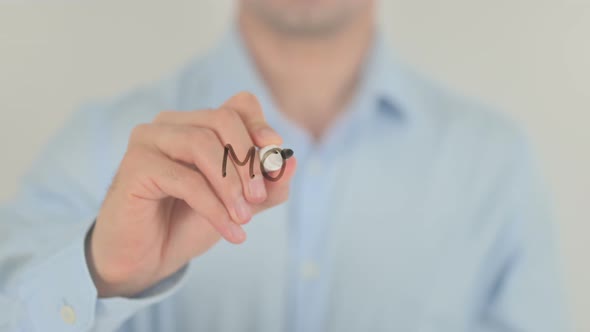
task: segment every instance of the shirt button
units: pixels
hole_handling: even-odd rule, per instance
[[[317,278],[319,275],[319,268],[317,264],[311,261],[307,261],[302,264],[301,269],[301,277],[305,280],[309,280]]]
[[[66,323],[71,325],[75,323],[76,321],[76,315],[74,310],[71,306],[67,305],[63,305],[61,308],[60,312],[62,320]]]

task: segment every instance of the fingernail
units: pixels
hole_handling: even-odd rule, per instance
[[[260,202],[266,199],[266,190],[264,181],[262,175],[259,174],[250,180],[249,184],[249,188],[250,194],[256,201],[256,202]]]
[[[234,207],[238,218],[243,222],[245,223],[245,222],[249,221],[252,216],[252,214],[250,208],[248,204],[243,197],[241,197],[237,199],[237,200]]]
[[[264,127],[257,131],[258,138],[262,141],[264,141],[270,143],[281,143],[282,141],[281,137],[273,130],[268,127]]]
[[[240,242],[244,240],[246,236],[246,235],[243,229],[238,225],[233,222],[229,221],[229,229],[232,237],[236,242]]]

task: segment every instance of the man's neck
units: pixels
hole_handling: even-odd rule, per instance
[[[340,30],[326,35],[318,36],[290,36],[273,30],[255,17],[243,11],[240,12],[239,21],[240,28],[247,47],[256,64],[258,70],[269,89],[276,105],[283,114],[310,133],[316,140],[320,139],[325,131],[353,97],[361,74],[362,66],[371,44],[374,31],[373,8],[369,8]]]

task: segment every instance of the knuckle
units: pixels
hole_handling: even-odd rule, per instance
[[[154,158],[153,153],[148,149],[142,146],[135,146],[128,149],[124,158],[121,165],[121,168],[130,172],[131,173],[143,173],[146,169],[145,165],[148,165],[152,163]]]
[[[206,128],[202,128],[187,126],[182,126],[177,129],[176,133],[179,137],[178,138],[180,142],[187,142],[188,144],[201,143],[206,141],[211,138],[208,132],[209,130]]]
[[[203,156],[212,156],[220,153],[219,148],[220,150],[219,144],[215,141],[219,141],[217,134],[211,128],[190,128],[187,132],[187,142],[194,142],[199,144],[191,144],[188,149],[191,151],[193,161],[199,168],[208,169],[212,167],[209,161],[203,159]]]
[[[198,142],[203,138],[200,134],[200,129],[198,128],[187,126],[183,126],[179,128],[178,133],[182,141],[191,143],[194,142]]]
[[[166,122],[175,112],[176,111],[172,111],[166,110],[168,111],[162,111],[156,115],[153,121],[153,122],[158,123]]]
[[[198,110],[190,112],[195,115],[204,115],[208,117],[216,113],[216,108],[205,108]]]
[[[217,113],[216,119],[217,124],[223,126],[234,122],[241,121],[241,119],[239,115],[235,110],[225,107],[224,108],[220,108]]]
[[[143,146],[139,145],[133,145],[135,146],[130,146],[127,150],[125,158],[127,161],[131,161],[134,162],[140,160],[145,159],[146,155],[146,150]]]
[[[199,128],[195,133],[196,136],[198,140],[201,140],[205,142],[212,142],[216,140],[217,140],[217,135],[212,129],[208,128]]]
[[[235,97],[237,101],[242,103],[246,106],[251,106],[255,107],[260,105],[258,99],[253,93],[246,91],[242,91],[235,95]]]
[[[151,126],[152,125],[146,124],[139,124],[132,129],[130,136],[130,142],[138,142],[143,137],[144,137],[146,132],[150,130]]]

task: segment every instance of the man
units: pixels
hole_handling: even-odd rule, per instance
[[[50,145],[26,178],[19,196],[0,211],[0,281],[5,327],[18,331],[546,331],[565,330],[551,231],[525,141],[508,121],[437,87],[392,60],[375,28],[374,0],[307,1],[241,0],[235,27],[216,50],[169,78],[110,102],[91,106],[79,112]],[[279,181],[266,180],[257,166],[250,177],[249,168],[228,161],[226,177],[221,170],[225,144],[231,144],[239,160],[254,146],[282,145],[295,151]]]

